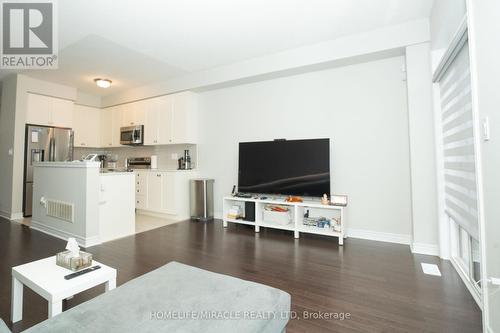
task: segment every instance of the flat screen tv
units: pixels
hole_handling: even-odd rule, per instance
[[[282,140],[259,142],[244,142],[239,144],[239,158],[238,191],[244,193],[276,194],[319,197],[325,193],[330,195],[330,154],[329,139],[310,139],[306,140]]]

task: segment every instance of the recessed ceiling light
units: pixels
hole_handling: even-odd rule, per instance
[[[94,81],[97,85],[98,86],[102,88],[106,88],[110,87],[110,86],[112,82],[111,80],[107,79],[95,78]]]

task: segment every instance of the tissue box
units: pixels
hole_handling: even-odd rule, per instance
[[[71,251],[62,251],[64,252],[57,253],[56,258],[56,264],[62,267],[75,271],[85,268],[92,266],[92,254],[86,252],[80,251],[78,257],[71,257]]]

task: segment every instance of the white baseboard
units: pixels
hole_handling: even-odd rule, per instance
[[[347,228],[346,233],[348,237],[377,241],[393,243],[408,245],[410,244],[410,235],[391,233],[382,232],[366,230],[358,229]]]
[[[10,220],[10,213],[4,211],[0,211],[0,217],[4,218],[5,219]]]
[[[156,212],[147,210],[137,209],[136,208],[136,213],[142,215],[144,215],[158,218],[174,220],[182,220],[189,219],[189,217],[182,216],[164,213]]]
[[[2,217],[9,220],[18,220],[23,219],[23,213],[11,213],[3,211],[0,211],[0,217]]]
[[[32,220],[30,227],[35,230],[39,231],[57,238],[64,240],[66,240],[71,237],[75,238],[79,245],[85,248],[101,244],[99,236],[86,237],[86,238],[73,234],[69,232],[63,231]]]
[[[411,249],[412,253],[417,254],[439,256],[440,254],[439,246],[437,244],[419,243],[415,242],[411,244]]]

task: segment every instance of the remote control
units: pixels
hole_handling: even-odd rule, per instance
[[[95,266],[70,274],[63,277],[67,280],[72,279],[79,276],[96,270],[101,268],[101,266],[97,265],[99,266]]]

